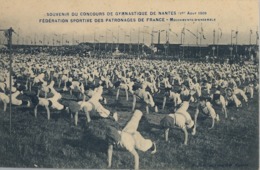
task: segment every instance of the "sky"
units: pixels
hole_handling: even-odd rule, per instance
[[[232,39],[232,43],[245,44],[249,44],[251,38],[251,44],[256,44],[256,32],[259,27],[259,0],[175,0],[166,0],[162,1],[158,0],[54,0],[0,0],[0,29],[12,27],[16,33],[13,38],[14,43],[19,43],[32,41],[36,40],[38,44],[44,38],[45,42],[50,41],[53,39],[72,43],[72,40],[80,42],[85,41],[91,42],[95,41],[104,42],[116,42],[137,43],[139,38],[139,42],[145,42],[145,44],[150,44],[152,39],[151,33],[154,29],[153,38],[154,43],[158,43],[158,30],[168,30],[170,43],[181,43],[181,37],[185,37],[184,44],[194,44],[197,42],[203,44],[213,44],[213,31],[215,28],[215,43],[224,44],[230,44]],[[74,23],[42,23],[42,19],[72,19],[91,19],[95,22]],[[118,19],[116,18],[125,19],[129,18],[138,21],[138,18],[143,18],[145,22],[107,22],[106,19]],[[132,15],[124,16],[120,15],[116,15],[116,12],[147,12],[147,15],[142,16]],[[166,43],[166,31],[162,31],[160,35],[160,43]],[[101,13],[101,16],[80,16],[81,12],[90,13]],[[47,16],[47,13],[69,13],[69,16]],[[170,21],[170,18],[179,19],[193,19],[193,21]],[[159,12],[171,12],[176,15],[159,15]],[[214,21],[194,21],[194,19],[205,19],[206,17]],[[156,19],[164,18],[164,21],[150,21]],[[200,38],[196,39],[197,35],[203,35],[200,42]],[[3,43],[4,36],[1,34],[0,37]],[[72,12],[78,14],[78,16],[72,16]],[[181,33],[185,26],[185,35]],[[95,18],[104,22],[96,22]],[[150,11],[156,14],[150,16]],[[108,13],[113,13],[113,16],[108,16]],[[233,38],[231,38],[231,30],[235,30],[232,32]],[[237,30],[237,40],[235,37]]]

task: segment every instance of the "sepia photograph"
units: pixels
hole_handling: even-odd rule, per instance
[[[259,6],[260,0],[163,0],[43,0],[0,0],[0,168],[29,169],[126,169],[221,170],[259,170]]]

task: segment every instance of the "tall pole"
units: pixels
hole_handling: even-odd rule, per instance
[[[126,38],[126,32],[124,32],[124,52],[125,54],[125,50]]]
[[[112,41],[111,48],[111,52],[112,54],[112,50],[114,42],[114,36],[112,31]]]
[[[100,52],[100,38],[101,36],[99,34],[99,41],[98,39],[99,43],[99,54]]]
[[[236,55],[237,53],[237,47],[238,35],[238,31],[236,29]]]
[[[198,28],[197,26],[196,39],[196,47],[197,45],[196,50],[196,56],[198,56],[199,51],[200,47],[199,46],[199,41],[198,43],[199,39],[199,34],[198,36],[199,33]],[[200,36],[201,38],[201,34],[200,32]]]
[[[168,41],[167,43],[168,39],[168,31],[166,29],[166,37],[165,50],[165,55],[167,55],[168,45],[167,47],[168,43],[167,45]]]
[[[251,40],[252,30],[250,29],[249,41],[249,45],[251,45]]]
[[[74,45],[74,33],[73,31],[72,40],[72,45]]]
[[[36,32],[34,35],[34,45],[36,45]]]
[[[259,41],[259,37],[258,28],[257,26],[256,37],[256,46],[258,46]]]
[[[112,30],[108,29],[106,31],[106,44],[105,49],[107,53],[107,50],[108,42],[107,38],[108,34],[107,36],[108,33],[107,32]],[[113,37],[112,38],[113,40]],[[111,43],[110,44],[111,46]]]
[[[144,51],[144,33],[145,35],[144,29],[145,25],[143,28],[143,35],[142,48],[142,54]]]
[[[184,46],[185,40],[185,26],[184,24],[183,35],[182,43],[183,45],[183,58],[185,54]]]
[[[215,28],[213,31],[213,45],[215,45]]]
[[[140,26],[138,29],[138,56],[140,53],[139,44],[140,32]]]
[[[119,34],[120,26],[118,26],[117,41],[117,46],[119,50]]]
[[[107,51],[107,29],[105,32],[105,37],[106,35],[105,40],[105,55]]]
[[[13,73],[12,68],[12,32],[14,31],[11,27],[9,30],[8,28],[9,38],[8,36],[9,40],[8,42],[9,46],[9,51],[10,67],[9,65],[10,69],[9,67],[10,70],[9,75],[10,91],[9,95],[10,94],[9,98],[10,102],[10,110],[9,114],[10,120],[9,118],[10,124],[10,128],[9,126],[10,132],[11,135],[12,120],[11,122],[12,116],[11,112],[12,114],[12,71]]]
[[[43,34],[43,42],[42,42],[44,46],[45,44],[45,34]]]
[[[61,39],[62,42],[61,43],[63,47],[63,35],[65,34],[62,34],[62,41]]]
[[[232,41],[233,37],[233,30],[231,30],[231,47],[233,45]],[[250,41],[251,41],[251,40],[250,39]]]
[[[12,120],[11,122],[12,118],[12,71],[13,73],[12,68],[12,34],[14,31],[11,26],[10,28],[6,30],[7,29],[2,30],[1,28],[0,31],[4,31],[6,36],[9,50],[9,78],[9,101],[10,99],[9,103],[10,107],[9,105],[9,131],[11,135]]]
[[[151,47],[153,44],[153,36],[154,28],[152,28],[151,39]]]
[[[200,49],[199,47],[200,51],[200,59],[202,55],[201,52],[202,39],[202,35],[203,33],[201,31],[200,38]]]
[[[160,34],[161,30],[158,30],[158,41],[157,52],[158,54],[158,49],[160,42]]]
[[[95,46],[96,44],[95,43],[96,39],[95,41],[96,37],[96,32],[94,32],[94,42],[93,40],[94,46],[94,54],[95,52]]]
[[[129,46],[130,50],[130,54],[132,51],[132,29],[130,29],[130,42]]]
[[[20,32],[20,28],[18,28],[18,33],[17,37],[18,35],[17,40],[17,44],[19,44]]]
[[[217,39],[217,56],[218,58],[219,46],[219,41],[220,37],[219,32],[218,30]]]

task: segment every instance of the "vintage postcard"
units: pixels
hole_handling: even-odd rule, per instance
[[[0,0],[0,168],[104,169],[225,169],[229,170],[246,169],[255,170],[259,169],[259,16],[259,0],[101,0]]]

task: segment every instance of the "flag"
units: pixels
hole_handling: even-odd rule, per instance
[[[203,32],[204,32],[203,27],[201,27],[201,32],[203,39],[207,39],[206,38]]]
[[[197,38],[197,35],[192,32],[188,29],[185,29],[188,31],[194,36]]]
[[[181,33],[185,35],[185,28],[184,26]]]
[[[219,27],[220,33],[219,39],[221,39],[222,35],[222,29],[220,28]]]
[[[9,38],[9,31],[8,30],[4,30],[4,35],[8,40]]]
[[[237,38],[238,32],[237,30],[235,33],[235,36],[232,38]]]

